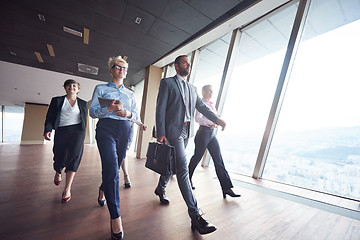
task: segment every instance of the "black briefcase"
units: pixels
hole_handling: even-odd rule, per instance
[[[146,167],[162,175],[170,175],[175,174],[175,148],[172,146],[166,144],[155,142],[150,142],[148,148],[146,156],[147,157],[146,161],[145,166]]]

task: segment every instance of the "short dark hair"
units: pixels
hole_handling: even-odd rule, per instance
[[[79,89],[80,89],[80,83],[75,80],[71,79],[67,79],[64,83],[63,87],[64,85],[64,89],[67,85],[73,84],[77,84]]]
[[[181,58],[185,57],[189,57],[186,55],[182,55],[178,56],[175,60],[175,64],[179,64],[181,59]]]

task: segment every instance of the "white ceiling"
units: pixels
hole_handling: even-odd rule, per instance
[[[81,90],[78,96],[87,101],[91,99],[92,93],[96,85],[105,82],[55,72],[6,62],[0,60],[0,103],[3,105],[7,105],[11,106],[16,105],[23,105],[27,102],[39,104],[49,104],[52,97],[62,95],[66,95],[63,86],[64,81],[70,78],[79,82],[81,86]]]

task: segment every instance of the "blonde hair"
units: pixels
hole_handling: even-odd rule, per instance
[[[116,56],[118,57],[110,57],[108,61],[108,63],[109,71],[114,66],[116,62],[121,62],[125,64],[126,66],[127,67],[128,67],[128,63],[120,56]]]
[[[211,85],[204,85],[202,88],[202,92],[204,95],[205,91],[206,91],[213,86]]]

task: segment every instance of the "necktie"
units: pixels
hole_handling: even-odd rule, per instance
[[[182,81],[184,93],[185,105],[186,109],[185,116],[185,121],[190,121],[190,105],[189,107],[190,99],[189,88],[188,84],[184,81]]]

